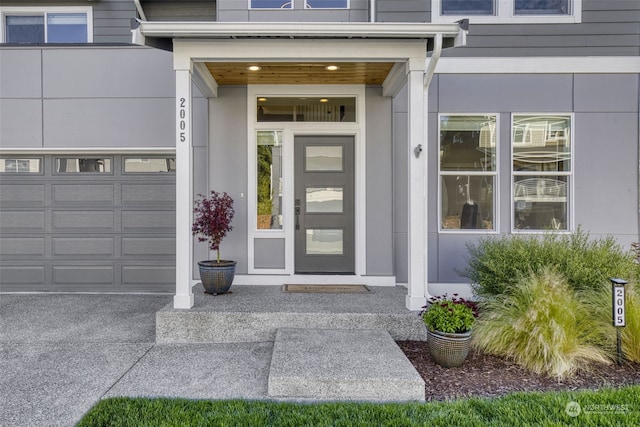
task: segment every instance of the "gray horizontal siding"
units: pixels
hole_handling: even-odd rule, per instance
[[[452,49],[444,52],[442,56],[635,56],[640,55],[640,0],[614,0],[610,1],[592,0],[583,0],[582,22],[577,24],[471,24],[467,47],[462,49]]]
[[[147,0],[141,2],[147,21],[216,21],[216,2],[213,0],[186,0],[178,2],[172,2],[152,0]]]

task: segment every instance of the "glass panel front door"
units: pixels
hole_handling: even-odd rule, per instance
[[[295,271],[299,274],[355,274],[354,165],[354,138],[350,136],[296,136],[295,142]]]

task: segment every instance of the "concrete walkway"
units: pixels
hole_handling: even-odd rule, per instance
[[[182,344],[176,343],[156,344],[156,313],[172,301],[171,295],[152,295],[0,294],[0,426],[73,426],[100,399],[113,396],[155,396],[200,399],[269,399],[269,378],[275,341]]]

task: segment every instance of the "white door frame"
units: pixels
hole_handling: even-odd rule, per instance
[[[248,234],[248,276],[237,276],[237,283],[252,283],[272,284],[295,278],[296,282],[344,283],[351,281],[363,282],[361,277],[366,275],[366,137],[365,85],[249,85],[247,93],[248,141]],[[342,135],[354,137],[355,151],[355,237],[356,241],[355,256],[355,276],[338,275],[334,276],[294,275],[294,202],[293,198],[294,180],[294,138],[299,135]],[[283,132],[283,230],[257,230],[257,189],[256,152],[255,148],[256,134],[260,130],[279,130]],[[356,96],[356,122],[256,122],[257,100],[259,96],[269,97],[298,96],[320,96],[324,97],[339,96]],[[285,265],[283,269],[263,269],[254,267],[254,242],[256,238],[273,238],[285,240]],[[390,278],[386,284],[395,285],[395,278]],[[288,276],[285,280],[282,276]]]

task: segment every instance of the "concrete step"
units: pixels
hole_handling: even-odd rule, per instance
[[[277,330],[268,381],[268,397],[287,399],[388,401],[425,401],[425,383],[387,331],[376,329],[292,329],[285,328]]]
[[[427,340],[426,328],[417,313],[407,310],[404,305],[406,288],[376,288],[369,294],[288,294],[281,291],[280,287],[268,286],[232,286],[233,293],[216,296],[204,294],[199,287],[194,288],[195,304],[191,310],[174,309],[171,303],[156,313],[156,343],[217,343],[274,341],[277,330],[282,328],[303,329],[380,329],[388,332],[394,340]]]

